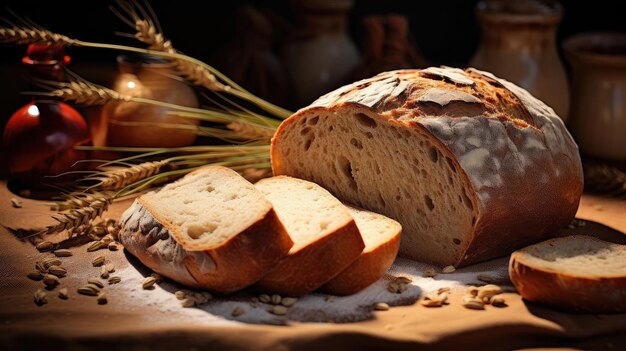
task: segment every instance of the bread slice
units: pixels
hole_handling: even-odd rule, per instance
[[[262,179],[255,185],[273,205],[278,216],[284,224],[294,243],[288,255],[256,285],[261,290],[291,296],[298,296],[314,291],[344,270],[359,257],[365,245],[355,222],[344,205],[323,188],[314,183],[299,179],[283,176]]]
[[[387,72],[340,88],[323,96],[281,123],[272,140],[271,157],[274,174],[302,178],[319,184],[341,200],[395,219],[404,226],[400,254],[415,260],[458,266],[509,254],[514,250],[546,239],[574,218],[583,188],[582,167],[577,146],[562,122],[553,110],[514,84],[477,70],[433,67],[421,70],[403,70]]]
[[[256,282],[287,254],[293,243],[270,203],[253,185],[231,169],[217,166],[209,166],[195,171],[155,192],[142,195],[122,216],[121,223],[120,240],[128,251],[139,258],[146,266],[171,279],[189,286],[224,293],[239,290]]]
[[[398,222],[379,214],[350,206],[346,206],[351,215],[354,219],[365,243],[365,248],[358,259],[337,276],[323,286],[320,290],[324,292],[336,295],[348,295],[356,293],[380,279],[392,265],[398,253],[402,228]]]
[[[626,312],[626,246],[603,241],[593,237],[581,235],[574,235],[550,240],[524,248],[513,253],[510,260],[509,273],[512,282],[522,297],[529,301],[550,305],[566,311],[578,311],[598,313],[607,312]]]

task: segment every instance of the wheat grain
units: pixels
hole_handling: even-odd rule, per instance
[[[64,46],[70,46],[75,45],[77,41],[66,36],[40,28],[34,28],[18,26],[13,26],[12,28],[4,27],[0,27],[0,42],[21,45],[26,45],[43,42],[48,43],[60,44]]]
[[[275,130],[274,128],[266,128],[261,126],[255,125],[249,123],[237,122],[231,122],[226,125],[227,128],[235,132],[236,136],[243,139],[256,140],[270,140],[274,134]]]
[[[218,81],[215,76],[203,67],[188,61],[180,59],[172,59],[176,69],[182,77],[196,85],[202,86],[213,91],[223,91],[229,88]],[[156,28],[153,23],[149,20],[139,18],[136,14],[130,14],[134,17],[136,34],[135,37],[142,42],[149,45],[149,49],[174,54],[178,52],[173,47],[171,41],[166,39]]]
[[[119,101],[129,101],[133,98],[120,94],[113,90],[82,81],[77,81],[75,80],[68,83],[55,83],[59,88],[51,90],[47,95],[57,97],[65,101],[88,106],[92,106],[103,105],[110,102]]]
[[[111,197],[101,197],[94,201],[93,201],[87,206],[77,209],[73,209],[68,213],[52,216],[58,223],[54,225],[47,226],[44,230],[41,231],[37,234],[53,234],[78,227],[89,223],[101,215],[106,211],[114,199]]]
[[[118,190],[123,188],[138,181],[159,173],[162,167],[168,164],[169,161],[165,160],[161,160],[159,161],[146,162],[139,164],[133,165],[129,167],[120,168],[106,171],[94,177],[86,178],[88,180],[94,179],[99,181],[98,187],[102,189],[111,190]]]

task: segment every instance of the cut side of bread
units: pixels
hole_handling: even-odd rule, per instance
[[[552,306],[564,310],[598,313],[607,312],[626,313],[626,246],[607,242],[589,236],[575,235],[553,239],[518,250],[511,255],[509,270],[510,278],[520,295],[527,300]]]
[[[273,205],[278,216],[281,220],[294,243],[288,255],[279,262],[274,269],[259,281],[255,286],[261,291],[277,293],[290,296],[299,296],[314,291],[344,270],[359,257],[365,245],[355,222],[344,205],[327,191],[318,185],[304,180],[283,176],[262,179],[255,185]]]
[[[379,214],[349,206],[346,206],[351,215],[354,219],[365,243],[365,248],[358,259],[337,276],[323,286],[320,290],[324,292],[336,295],[349,295],[359,292],[380,279],[392,265],[398,253],[402,228],[398,222]]]
[[[566,226],[574,217],[582,191],[582,168],[577,146],[554,111],[522,89],[487,72],[433,67],[427,69],[391,71],[342,87],[325,95],[282,122],[272,140],[271,158],[274,174],[303,178],[321,185],[341,200],[395,219],[402,224],[403,232],[400,254],[413,259],[445,265],[461,266],[508,254],[518,248],[546,239],[560,227]]]
[[[159,273],[183,284],[216,292],[233,292],[256,282],[287,254],[293,243],[270,203],[253,185],[231,169],[217,166],[209,166],[195,171],[155,192],[143,195],[122,215],[121,223],[120,240],[128,250],[147,266]]]

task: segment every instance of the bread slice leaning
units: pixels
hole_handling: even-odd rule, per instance
[[[225,167],[209,166],[195,171],[155,192],[148,193],[136,199],[132,206],[122,215],[121,222],[120,240],[125,248],[151,269],[171,279],[188,286],[223,293],[239,290],[256,282],[273,267],[287,254],[293,243],[270,203],[254,186],[234,171]]]
[[[512,282],[522,297],[529,301],[550,305],[563,310],[598,313],[615,312],[626,313],[626,246],[607,242],[589,236],[576,235],[553,239],[518,250],[512,254],[509,266],[509,274]]]
[[[269,273],[256,284],[258,290],[292,296],[298,296],[314,291],[344,270],[359,257],[365,245],[355,222],[344,205],[327,191],[315,183],[284,176],[262,179],[255,185],[273,205],[279,217],[284,224],[294,243],[288,255]]]
[[[365,248],[358,259],[337,276],[323,286],[320,290],[327,293],[338,295],[350,295],[358,292],[382,278],[393,263],[399,251],[402,227],[398,222],[379,214],[350,206],[346,206],[355,221],[365,243]]]

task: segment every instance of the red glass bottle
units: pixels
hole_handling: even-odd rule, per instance
[[[44,177],[55,175],[72,170],[77,170],[71,166],[78,161],[85,158],[85,152],[75,150],[74,146],[90,143],[90,136],[86,122],[80,113],[65,103],[51,99],[33,100],[16,111],[9,120],[5,128],[3,137],[9,168],[14,179],[25,185],[36,188],[42,183]],[[23,58],[22,63],[29,68],[31,76],[37,79],[59,81],[63,80],[64,66],[70,62],[70,58],[66,55],[62,46],[47,44],[32,44],[28,47],[27,56]]]

